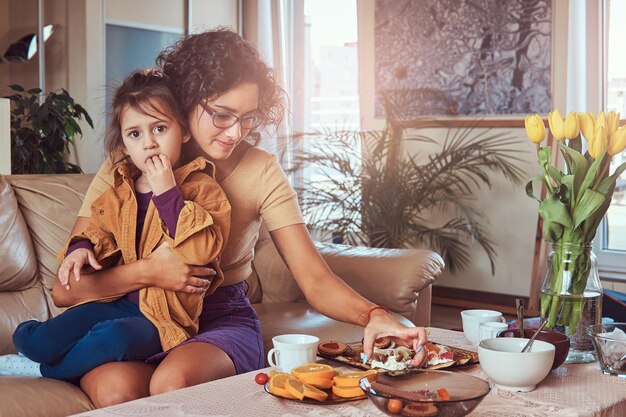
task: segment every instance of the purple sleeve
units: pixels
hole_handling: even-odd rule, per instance
[[[65,257],[66,257],[72,252],[80,248],[84,248],[93,251],[93,246],[89,240],[80,240],[76,242],[75,242],[71,245],[68,248],[66,252]]]
[[[170,237],[174,238],[176,234],[176,228],[179,215],[184,206],[184,202],[182,195],[177,185],[165,192],[152,198],[154,204],[161,218],[164,222],[170,234]]]

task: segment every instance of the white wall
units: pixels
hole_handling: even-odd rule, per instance
[[[238,6],[239,0],[193,0],[191,3],[191,23],[190,31],[194,33],[220,26],[224,26],[229,27],[235,31],[239,31]]]

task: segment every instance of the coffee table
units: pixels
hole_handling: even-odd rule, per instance
[[[368,399],[334,405],[314,405],[276,398],[265,392],[262,386],[255,383],[254,376],[257,372],[252,372],[187,388],[102,409],[77,414],[73,417],[147,416],[156,417],[243,416],[259,417],[270,416],[383,416]],[[597,363],[563,365],[554,371],[531,393],[515,393],[502,390],[493,385],[492,391],[469,416],[474,417],[539,416],[604,416],[609,417],[626,416],[626,379],[602,374]],[[461,332],[431,328],[430,340],[437,342],[475,351],[475,347],[469,344]],[[478,364],[458,370],[488,380]],[[351,368],[338,367],[343,371]]]

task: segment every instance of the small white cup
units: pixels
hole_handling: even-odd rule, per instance
[[[491,310],[473,309],[471,310],[465,310],[461,312],[464,335],[469,342],[474,345],[477,345],[480,340],[480,324],[486,322],[500,322],[504,324],[505,320],[501,312]]]
[[[508,330],[508,324],[500,322],[484,322],[479,324],[479,341],[490,338],[495,338],[500,331]]]
[[[303,364],[315,362],[316,358],[317,347],[320,341],[318,337],[310,335],[298,334],[287,334],[272,337],[273,347],[268,353],[267,359],[269,364],[273,367],[288,373],[295,367]]]

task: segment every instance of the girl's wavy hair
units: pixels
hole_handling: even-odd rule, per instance
[[[230,29],[220,27],[213,30],[187,36],[160,53],[156,60],[156,64],[168,76],[176,95],[183,114],[190,115],[201,100],[206,99],[213,100],[244,82],[251,82],[259,86],[259,110],[262,116],[262,124],[279,126],[285,110],[285,93],[276,80],[274,72],[261,58],[255,46]]]
[[[187,121],[180,109],[178,102],[167,77],[159,69],[141,69],[130,74],[117,89],[113,97],[110,113],[110,119],[105,138],[105,149],[112,162],[113,169],[121,164],[132,164],[130,157],[123,152],[125,148],[121,128],[121,119],[124,111],[130,107],[137,111],[153,117],[165,117],[179,124],[184,135],[188,133]]]

